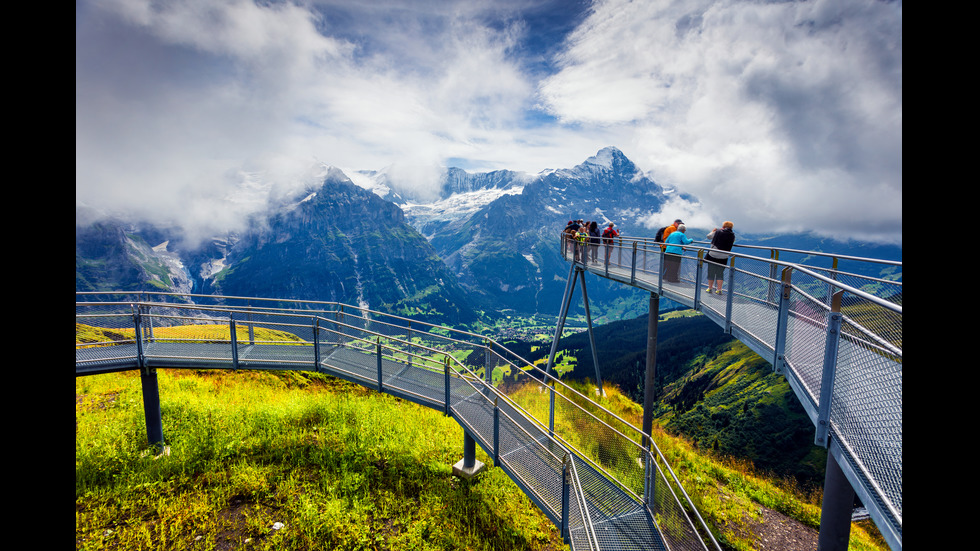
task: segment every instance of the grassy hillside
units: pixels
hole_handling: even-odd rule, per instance
[[[785,378],[773,372],[771,365],[738,341],[718,345],[707,355],[699,356],[690,362],[691,368],[684,376],[666,385],[661,398],[658,420],[671,433],[680,434],[700,448],[722,455],[742,458],[751,461],[756,469],[790,477],[806,486],[817,487],[822,485],[826,460],[826,450],[813,444],[814,428]]]
[[[199,372],[171,370],[159,373],[162,413],[169,454],[157,457],[148,454],[139,379],[135,372],[76,378],[76,549],[555,549],[563,546],[557,530],[499,469],[489,469],[476,484],[465,484],[451,475],[451,466],[462,457],[462,430],[454,421],[429,409],[317,374],[249,372]]]

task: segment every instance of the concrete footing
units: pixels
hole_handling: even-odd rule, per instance
[[[475,452],[476,444],[474,439],[464,430],[464,458],[458,462],[453,467],[453,475],[461,478],[465,480],[469,480],[477,476],[483,469],[485,465],[475,458]]]
[[[472,479],[478,475],[485,468],[485,464],[478,460],[474,460],[474,464],[471,466],[465,466],[465,459],[456,463],[453,467],[453,475],[466,480]]]

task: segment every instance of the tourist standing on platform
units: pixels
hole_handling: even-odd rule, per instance
[[[589,238],[588,227],[588,222],[583,222],[579,227],[576,237],[576,260],[585,263],[588,259],[588,242]]]
[[[704,257],[707,262],[707,278],[708,282],[706,292],[711,294],[713,287],[718,295],[722,294],[724,272],[729,256],[728,252],[732,249],[735,238],[732,221],[725,221],[720,229],[716,228],[706,236],[711,242],[711,247]]]
[[[656,242],[666,243],[668,237],[672,233],[683,223],[680,219],[676,219],[672,224],[660,229],[654,239],[655,243]],[[665,250],[666,246],[661,244],[661,250]]]
[[[607,228],[602,233],[602,238],[605,248],[605,263],[608,264],[612,248],[614,244],[614,239],[619,236],[618,230],[614,229],[615,224],[613,222],[609,222]]]
[[[570,220],[563,231],[563,256],[567,256],[568,249],[571,248],[574,254],[575,240],[579,226],[575,220]]]
[[[686,226],[682,223],[677,226],[675,231],[669,234],[665,240],[664,279],[665,282],[676,283],[680,283],[679,274],[682,256],[684,248],[680,245],[685,245],[693,243],[693,239],[686,237]]]
[[[589,232],[589,248],[591,255],[591,262],[597,262],[598,250],[600,239],[600,234],[598,229],[598,225],[596,221],[592,221],[589,225],[588,234]]]

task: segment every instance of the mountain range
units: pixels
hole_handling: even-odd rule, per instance
[[[434,194],[400,186],[385,172],[357,172],[349,175],[334,167],[322,167],[322,179],[270,204],[266,211],[253,215],[245,229],[220,235],[199,246],[184,246],[180,228],[157,226],[76,206],[76,291],[111,290],[153,290],[343,302],[440,323],[463,325],[502,313],[557,315],[570,266],[559,256],[558,235],[571,218],[628,224],[628,235],[653,237],[654,231],[638,221],[661,210],[674,190],[664,189],[638,169],[618,148],[606,147],[574,168],[550,170],[534,176],[507,170],[472,174],[457,168],[447,168]],[[646,296],[598,278],[589,282],[589,300],[596,318],[610,311],[644,313]],[[807,235],[781,236],[780,246],[819,251],[823,240]],[[901,257],[901,247],[866,253]],[[754,237],[761,243],[771,236]]]

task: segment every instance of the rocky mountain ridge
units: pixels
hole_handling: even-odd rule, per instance
[[[323,165],[310,172],[317,177],[253,216],[246,229],[217,236],[201,246],[188,247],[181,238],[181,228],[153,226],[144,222],[104,218],[85,207],[76,207],[76,290],[162,290],[176,292],[213,293],[343,302],[449,322],[507,313],[553,315],[558,313],[569,266],[558,254],[559,232],[571,218],[612,222],[627,236],[653,236],[645,219],[661,210],[678,193],[654,183],[617,148],[607,147],[573,168],[550,170],[533,176],[511,171],[472,174],[451,167],[432,185],[438,192],[420,194],[399,183],[386,172],[357,172],[353,180],[343,171]],[[611,311],[645,311],[645,300],[626,286],[590,277],[589,296],[594,318]],[[814,251],[823,242],[809,237],[783,236],[784,245]],[[698,199],[680,195],[690,204]],[[622,305],[637,301],[637,308]]]

